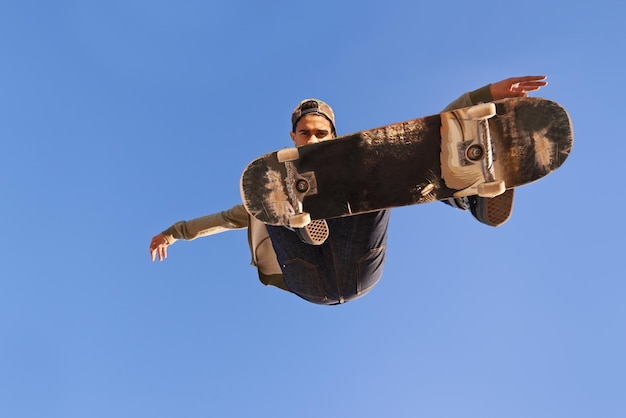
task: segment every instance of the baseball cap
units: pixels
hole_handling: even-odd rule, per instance
[[[323,101],[313,98],[302,100],[292,113],[292,129],[294,129],[299,119],[308,114],[318,114],[327,118],[330,122],[334,133],[336,132],[334,113],[331,107]]]

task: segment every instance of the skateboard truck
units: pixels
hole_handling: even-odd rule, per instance
[[[314,172],[307,172],[299,174],[295,168],[293,162],[299,158],[299,154],[298,149],[293,147],[281,150],[277,152],[277,158],[279,163],[284,163],[286,170],[286,187],[288,196],[294,210],[295,214],[289,218],[289,226],[293,228],[302,228],[312,222],[309,213],[302,211],[302,207],[301,198],[306,195],[317,194],[317,184]]]
[[[490,134],[488,119],[496,115],[496,107],[494,103],[485,103],[470,108],[467,112],[467,117],[472,120],[476,120],[477,124],[477,136],[479,144],[475,144],[468,147],[466,154],[467,158],[472,161],[476,161],[480,160],[485,181],[477,186],[477,192],[480,197],[495,197],[500,195],[505,192],[506,186],[504,181],[495,179],[495,172],[493,164],[493,147]]]

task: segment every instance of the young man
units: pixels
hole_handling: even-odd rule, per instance
[[[186,221],[179,221],[153,238],[149,249],[153,262],[158,257],[161,262],[167,257],[167,247],[180,239],[190,240],[232,229],[248,228],[248,238],[252,254],[252,264],[257,267],[260,280],[266,285],[272,285],[296,294],[304,299],[317,304],[337,304],[355,299],[367,293],[381,279],[385,256],[389,210],[333,219],[313,223],[322,228],[322,238],[312,240],[307,230],[296,231],[283,227],[266,226],[247,214],[242,204],[225,211]],[[336,135],[334,112],[326,103],[316,99],[308,99],[300,103],[293,112],[291,137],[296,146],[334,139]],[[527,92],[535,91],[547,84],[543,75],[510,78],[464,94],[443,110],[450,110],[506,98],[527,96]],[[478,220],[490,226],[497,226],[505,222],[511,214],[514,191],[510,190],[493,199],[474,197],[450,200],[446,203],[461,209],[469,209]]]

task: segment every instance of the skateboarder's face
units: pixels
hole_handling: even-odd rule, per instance
[[[296,124],[295,132],[291,132],[291,137],[296,146],[302,146],[328,140],[334,139],[334,137],[330,121],[323,116],[315,114],[310,114],[302,117]]]

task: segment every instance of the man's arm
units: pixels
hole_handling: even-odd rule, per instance
[[[527,97],[529,92],[536,91],[547,84],[546,76],[526,76],[522,77],[514,77],[484,86],[478,89],[464,94],[448,105],[443,111],[448,111],[474,105],[483,102],[489,102],[506,98],[521,97]]]
[[[167,247],[180,239],[188,240],[192,240],[196,238],[215,234],[234,229],[248,228],[249,216],[242,205],[237,205],[229,210],[197,218],[187,221],[181,221],[176,223],[161,233],[152,238],[150,246],[151,261],[155,261],[157,254],[160,262],[167,258]]]

